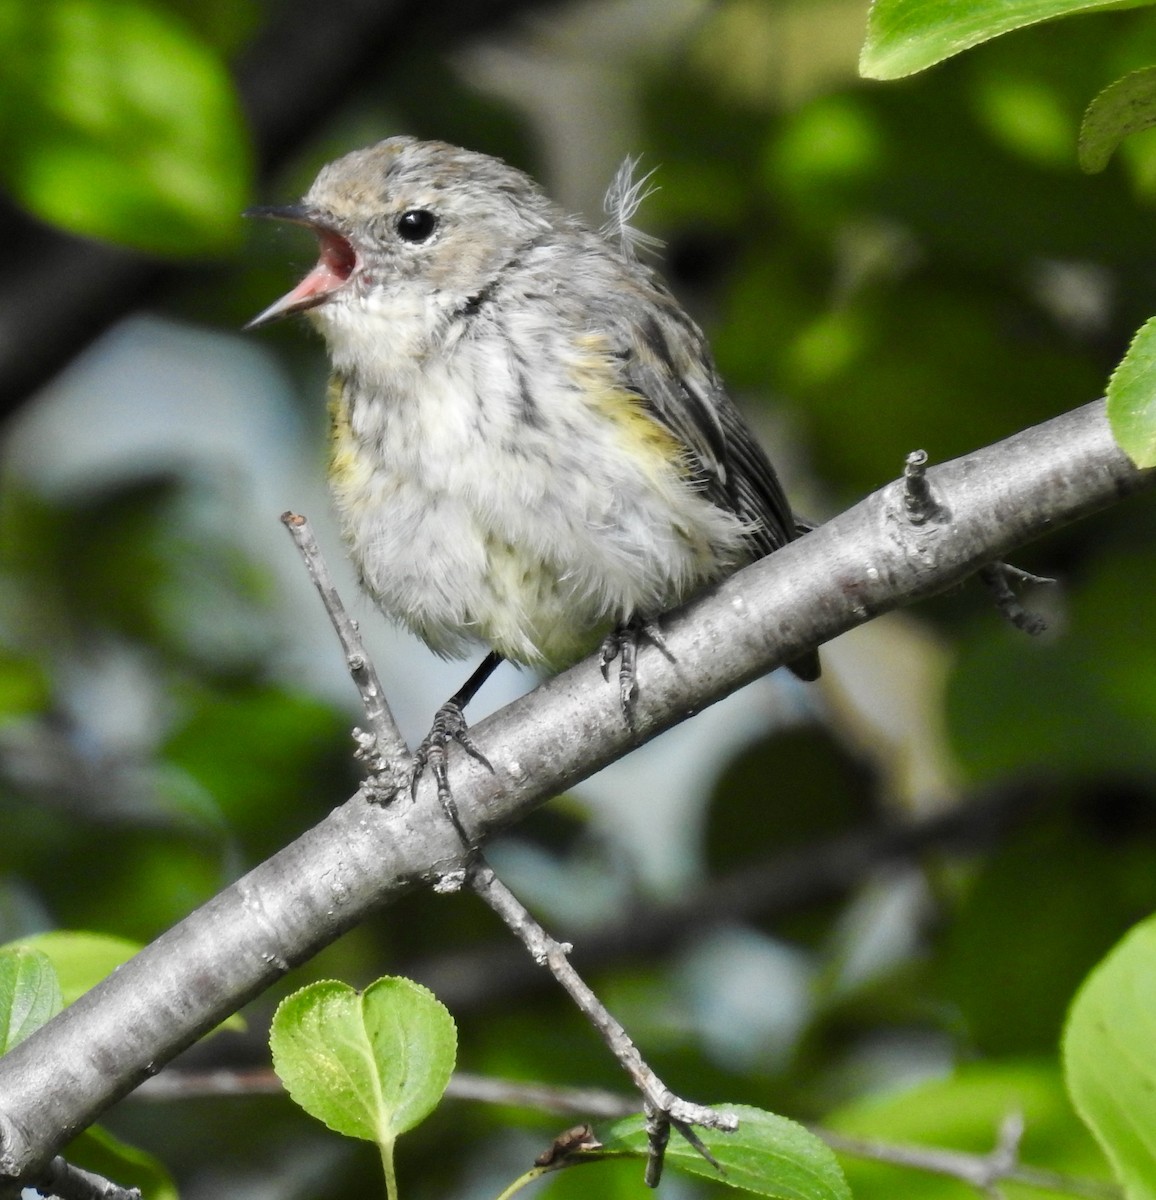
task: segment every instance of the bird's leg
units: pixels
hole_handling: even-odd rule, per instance
[[[440,803],[464,842],[469,843],[462,827],[448,782],[447,769],[447,746],[455,741],[472,757],[492,772],[493,766],[477,747],[470,736],[464,714],[464,709],[501,662],[503,657],[492,650],[470,676],[463,686],[437,710],[430,730],[414,754],[411,794],[415,795],[418,784],[427,767],[433,770]]]
[[[621,703],[624,715],[628,722],[632,721],[635,702],[638,696],[637,659],[640,646],[645,641],[655,645],[669,660],[673,659],[657,619],[635,615],[622,622],[603,639],[599,661],[604,678],[609,682],[611,665],[615,659],[619,660],[618,678]]]

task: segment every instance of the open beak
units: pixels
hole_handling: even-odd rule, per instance
[[[243,216],[284,221],[308,227],[318,239],[320,254],[316,265],[295,288],[265,309],[244,326],[245,331],[257,328],[294,313],[300,312],[322,303],[345,284],[357,266],[357,256],[348,239],[330,227],[322,215],[304,205],[264,206],[247,209]]]

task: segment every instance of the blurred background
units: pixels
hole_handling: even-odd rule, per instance
[[[6,0],[0,6],[4,271],[0,278],[0,942],[59,927],[149,940],[348,797],[358,782],[349,733],[358,710],[337,646],[278,516],[287,508],[308,514],[363,628],[404,731],[414,741],[473,664],[439,662],[360,600],[329,517],[323,482],[325,351],[302,321],[243,335],[242,324],[299,279],[315,256],[307,233],[241,222],[247,204],[293,201],[329,159],[397,132],[440,138],[503,157],[535,175],[562,204],[600,224],[603,189],[628,153],[657,173],[637,225],[662,239],[661,269],[712,339],[722,373],[770,451],[798,510],[820,521],[895,477],[912,448],[947,460],[1097,397],[1134,329],[1156,309],[1154,141],[1133,137],[1104,176],[1085,178],[1074,164],[1079,115],[1101,86],[1156,57],[1156,17],[1144,10],[1083,17],[1006,36],[907,82],[879,85],[856,77],[866,0],[326,0]],[[1156,908],[1156,637],[1146,600],[1155,586],[1152,500],[1140,498],[1022,550],[1015,564],[1060,581],[1024,597],[1051,625],[1035,640],[1006,625],[977,584],[872,624],[825,648],[822,682],[764,679],[556,800],[492,848],[495,868],[558,935],[670,1086],[695,1099],[741,1101],[864,1134],[987,1150],[1007,1110],[1027,1113],[1026,1159],[1093,1175],[1104,1168],[1064,1100],[1056,1052],[1064,1011],[1079,981],[1130,924]],[[625,1082],[590,1030],[473,899],[418,894],[357,929],[250,1007],[248,1033],[222,1032],[185,1055],[184,1066],[265,1064],[265,1026],[277,998],[310,979],[409,974],[431,985],[461,1024],[461,1067],[511,1078],[622,1088]],[[344,1196],[379,1187],[374,1151],[330,1136],[277,1096],[122,1102],[106,1124],[168,1163],[186,1197]],[[402,1189],[411,1196],[492,1197],[572,1118],[449,1101],[399,1149]],[[856,1195],[965,1196],[961,1184],[849,1164]],[[548,1180],[548,1195],[643,1195],[638,1169],[602,1167]],[[533,677],[504,665],[471,710],[474,720],[533,685]],[[722,1189],[669,1177],[664,1195],[708,1196]]]

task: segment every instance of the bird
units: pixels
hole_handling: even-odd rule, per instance
[[[774,551],[803,533],[768,457],[724,387],[705,336],[643,256],[649,239],[631,224],[649,183],[628,159],[606,193],[607,223],[596,228],[558,206],[531,177],[494,156],[440,142],[395,135],[328,163],[298,203],[254,208],[245,214],[304,226],[317,237],[319,260],[297,285],[248,322],[249,330],[303,312],[323,338],[331,361],[329,483],[342,534],[365,591],[382,612],[416,634],[438,656],[461,658],[480,645],[489,651],[465,685],[438,712],[414,759],[413,787],[428,766],[451,816],[446,749],[455,742],[488,766],[469,734],[463,709],[500,661],[556,671],[600,648],[604,675],[617,658],[622,709],[629,720],[637,695],[636,656],[646,640],[663,647],[659,616],[739,567]],[[804,681],[819,677],[819,656],[813,651],[787,665]]]

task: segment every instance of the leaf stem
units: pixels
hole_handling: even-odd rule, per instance
[[[495,1200],[507,1200],[530,1183],[557,1168],[553,1166],[534,1166],[515,1179]]]
[[[398,1200],[397,1185],[394,1161],[394,1139],[383,1139],[378,1142],[381,1157],[386,1189],[386,1200]]]

